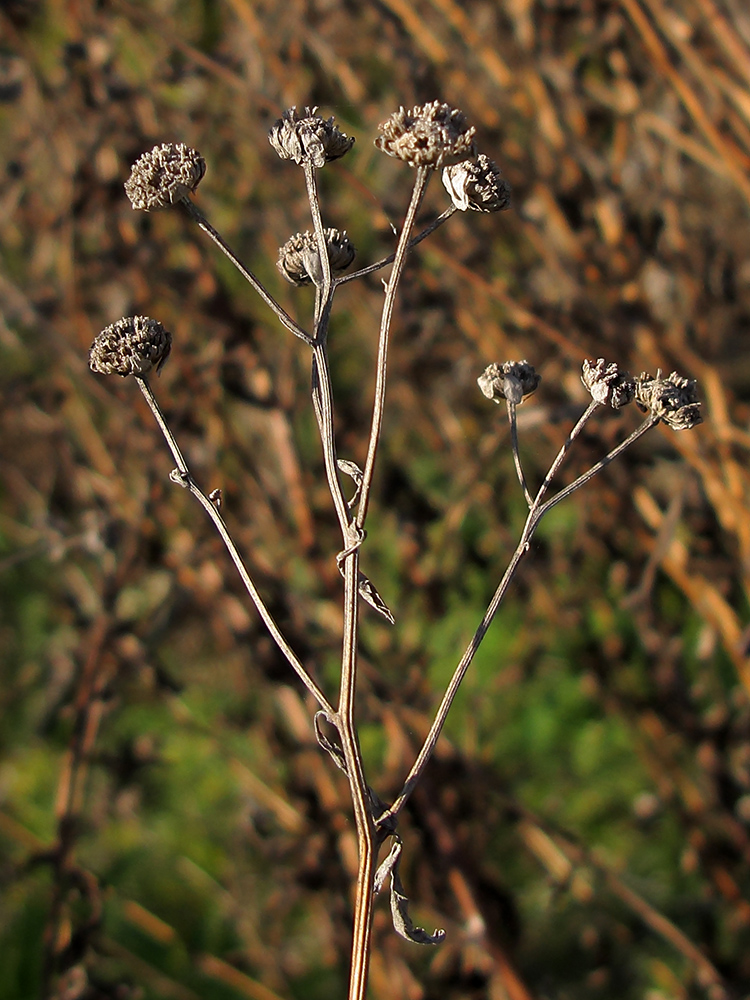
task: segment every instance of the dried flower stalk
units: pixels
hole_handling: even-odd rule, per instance
[[[349,1000],[363,1000],[367,985],[374,895],[389,882],[394,927],[412,941],[435,946],[444,933],[429,934],[412,924],[399,872],[401,845],[397,830],[398,817],[432,755],[457,692],[545,513],[581,487],[660,421],[677,430],[693,428],[701,419],[695,383],[674,373],[665,379],[644,374],[634,379],[603,359],[584,361],[581,379],[592,398],[535,491],[529,488],[520,453],[515,409],[539,388],[540,376],[526,360],[493,363],[477,378],[481,391],[489,400],[506,405],[515,467],[529,510],[516,548],[490,602],[445,691],[429,733],[395,800],[387,806],[367,783],[358,741],[355,702],[358,667],[358,621],[361,598],[392,623],[394,618],[374,585],[358,568],[385,408],[389,345],[398,291],[408,252],[457,211],[497,212],[509,206],[510,189],[497,166],[483,154],[476,158],[475,131],[457,109],[437,101],[407,110],[399,109],[382,124],[375,145],[415,169],[412,192],[393,255],[346,276],[340,273],[354,261],[354,249],[346,233],[323,225],[316,171],[350,151],[354,140],[314,110],[290,108],[274,125],[268,138],[279,156],[302,167],[310,207],[312,229],[291,238],[280,250],[279,269],[293,285],[313,285],[316,294],[311,327],[307,331],[287,315],[188,198],[205,173],[205,160],[187,146],[163,144],[141,157],[125,187],[135,207],[149,209],[179,203],[224,252],[284,325],[310,348],[313,406],[319,430],[328,486],[341,533],[341,550],[335,557],[344,579],[344,619],[340,685],[335,708],[314,678],[313,671],[298,658],[269,614],[222,517],[218,491],[206,494],[195,481],[145,376],[164,365],[172,340],[159,322],[141,316],[121,318],[96,337],[89,359],[94,372],[135,376],[164,436],[176,466],[170,478],[195,496],[218,530],[252,600],[281,651],[319,706],[313,725],[320,746],[348,776],[356,825],[359,853],[349,990]],[[392,263],[381,312],[370,430],[364,469],[337,454],[333,389],[327,346],[328,327],[337,287]],[[581,431],[602,407],[621,408],[634,400],[647,415],[641,424],[591,468],[549,498],[548,493]],[[417,215],[431,174],[440,167],[452,206],[414,238]],[[388,837],[392,840],[391,851],[378,869],[377,852]],[[353,479],[357,492],[347,500],[341,473]],[[323,721],[336,733],[332,740],[324,731]]]

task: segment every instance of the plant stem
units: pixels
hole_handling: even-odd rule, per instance
[[[190,218],[206,233],[228,258],[289,331],[308,344],[312,344],[312,339],[286,312],[267,291],[256,276],[242,263],[220,234],[208,221],[193,202],[189,198],[185,198],[180,203]]]
[[[533,501],[526,480],[521,461],[518,442],[517,413],[517,405],[510,400],[506,400],[507,413],[510,427],[512,452],[517,476],[527,503],[528,507],[531,508]]]
[[[446,690],[428,734],[398,796],[390,807],[376,821],[377,827],[398,815],[416,786],[433,753],[450,709],[463,679],[503,599],[521,561],[529,550],[531,539],[542,518],[554,506],[581,487],[645,433],[658,423],[659,418],[650,415],[640,426],[601,460],[547,502],[542,502],[548,488],[573,443],[599,404],[592,402],[573,428],[552,464],[532,504],[515,551],[479,625],[458,664]]]
[[[322,280],[316,295],[313,353],[313,402],[322,442],[327,480],[341,528],[345,554],[342,560],[344,579],[344,630],[338,711],[332,718],[338,730],[349,782],[358,841],[358,863],[351,956],[349,1000],[364,1000],[368,980],[376,853],[374,828],[355,720],[358,642],[357,637],[359,598],[359,543],[363,535],[354,522],[343,491],[336,456],[333,397],[327,348],[327,332],[335,286],[332,279],[327,243],[321,216],[316,172],[311,163],[306,162],[304,168],[308,196],[321,264]]]
[[[336,721],[346,762],[358,839],[358,862],[349,990],[349,1000],[364,1000],[368,978],[376,854],[375,831],[370,809],[366,779],[364,773],[354,717],[357,671],[357,635],[359,552],[355,547],[344,560],[345,593],[344,603],[345,609],[343,653],[339,705]]]
[[[341,481],[337,461],[335,432],[333,394],[327,348],[327,338],[328,326],[335,287],[332,277],[326,239],[321,214],[316,169],[307,161],[304,166],[306,185],[321,266],[323,280],[321,286],[316,288],[316,297],[314,322],[312,374],[312,399],[322,445],[327,481],[340,526],[345,550],[351,543],[349,528],[352,518]]]
[[[366,519],[377,451],[381,432],[384,408],[386,383],[388,342],[397,288],[400,280],[409,246],[409,237],[430,176],[430,168],[418,167],[410,202],[395,253],[393,266],[387,285],[381,320],[377,363],[375,396],[368,450],[357,513],[356,523],[361,530]]]
[[[377,262],[338,278],[334,280],[337,286],[381,269],[388,264],[394,261],[397,254],[393,253]],[[408,249],[411,249],[420,243],[435,231],[457,211],[456,206],[451,206],[442,213],[438,218],[415,237],[408,242]]]
[[[334,715],[333,709],[323,693],[291,648],[267,608],[251,577],[222,517],[215,503],[210,500],[195,482],[173,434],[169,427],[147,379],[136,375],[136,380],[165,438],[177,466],[176,474],[170,478],[187,488],[199,501],[215,525],[260,616],[278,647],[300,679],[324,711]]]

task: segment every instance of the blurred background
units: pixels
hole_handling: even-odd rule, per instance
[[[317,106],[357,140],[352,153],[320,172],[325,223],[348,231],[362,266],[392,251],[414,174],[373,147],[378,124],[399,107],[440,99],[463,109],[514,188],[512,210],[499,215],[457,214],[411,256],[396,309],[384,438],[362,565],[397,617],[393,628],[365,608],[358,710],[369,779],[384,800],[398,792],[442,691],[514,548],[526,511],[513,470],[504,412],[480,396],[475,379],[490,361],[528,358],[544,380],[521,410],[521,453],[536,484],[584,405],[580,362],[602,356],[635,372],[678,371],[699,381],[705,424],[690,433],[659,428],[547,518],[461,692],[436,756],[403,817],[403,878],[417,924],[448,930],[441,948],[421,949],[394,936],[385,898],[376,907],[370,995],[391,1000],[725,999],[750,995],[750,516],[750,17],[740,0],[372,0],[154,0],[5,0],[0,11],[0,997],[325,1000],[345,996],[356,845],[345,779],[312,741],[312,704],[264,632],[214,531],[192,498],[167,480],[172,463],[135,383],[91,375],[86,352],[99,329],[126,314],[150,314],[174,332],[173,354],[154,387],[200,484],[223,490],[225,516],[278,622],[332,699],[336,696],[341,626],[340,544],[309,404],[309,351],[281,328],[205,236],[179,212],[133,213],[122,186],[133,160],[156,143],[180,140],[200,150],[209,165],[195,202],[294,317],[309,323],[313,293],[284,284],[275,267],[278,246],[310,224],[301,170],[273,154],[266,132],[287,106]],[[381,293],[379,274],[339,290],[330,337],[340,455],[364,464]],[[569,482],[638,424],[631,408],[592,420],[561,476]],[[425,225],[449,205],[435,177],[420,214]]]

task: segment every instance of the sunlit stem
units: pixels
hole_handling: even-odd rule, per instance
[[[333,709],[323,693],[291,648],[267,608],[254,583],[216,505],[196,484],[172,432],[169,427],[147,379],[136,375],[136,380],[163,434],[177,467],[171,478],[191,492],[201,504],[213,522],[223,541],[248,593],[260,616],[278,647],[300,679],[324,711],[333,714]]]
[[[219,233],[208,221],[193,202],[188,198],[184,198],[180,204],[186,212],[225,254],[239,272],[243,276],[289,331],[308,344],[312,343],[310,336],[295,322],[267,291],[256,276],[244,265]]]
[[[551,466],[534,500],[526,520],[518,545],[478,627],[456,668],[437,711],[429,732],[396,800],[377,820],[377,827],[398,815],[416,786],[435,749],[437,742],[461,683],[503,599],[521,561],[529,550],[531,540],[541,520],[550,509],[580,488],[659,422],[659,418],[651,415],[622,442],[591,468],[545,503],[543,497],[574,441],[599,404],[592,402],[571,431]]]

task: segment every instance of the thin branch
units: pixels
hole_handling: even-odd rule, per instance
[[[312,374],[312,399],[323,451],[325,470],[329,488],[341,529],[345,548],[350,544],[350,528],[352,517],[340,478],[335,441],[333,399],[329,365],[326,344],[314,344],[313,351]]]
[[[375,396],[370,435],[356,522],[359,528],[363,528],[366,518],[375,462],[382,425],[385,398],[388,344],[391,323],[397,288],[402,274],[409,246],[409,237],[430,176],[430,168],[418,167],[410,202],[397,246],[392,270],[387,285],[381,320],[377,363]]]
[[[312,339],[286,312],[267,291],[256,276],[242,263],[220,234],[208,221],[193,202],[188,197],[179,202],[190,218],[206,233],[228,258],[288,330],[307,344],[312,345]]]
[[[554,460],[536,496],[534,503],[534,509],[538,508],[555,475],[559,470],[573,443],[579,435],[588,421],[600,404],[592,400],[582,415],[573,427]]]
[[[171,477],[177,483],[187,488],[196,497],[210,517],[219,533],[260,616],[278,647],[300,679],[324,711],[333,714],[333,709],[323,693],[291,648],[267,608],[253,581],[216,505],[196,484],[146,378],[136,375],[136,380],[165,438],[177,466],[176,474]]]
[[[374,272],[393,262],[396,256],[395,252],[379,261],[353,272],[335,279],[335,285],[340,285]],[[435,231],[457,211],[456,206],[451,206],[419,234],[408,242],[408,249],[411,249],[420,243]]]
[[[531,539],[542,518],[554,506],[581,487],[645,433],[658,423],[658,418],[651,416],[624,441],[609,452],[603,459],[545,504],[542,500],[554,476],[559,469],[573,442],[599,404],[592,402],[576,424],[558,453],[535,498],[528,515],[517,547],[483,617],[456,668],[437,711],[429,732],[396,800],[375,822],[378,827],[398,815],[413,791],[433,753],[451,707],[463,679],[503,599],[523,557],[529,550]]]
[[[322,283],[318,289],[318,294],[316,298],[316,308],[314,338],[317,343],[326,339],[334,289],[327,242],[322,221],[318,189],[316,167],[308,160],[304,161],[304,172],[313,225],[320,261],[322,276]]]
[[[517,476],[527,503],[528,507],[531,508],[533,500],[527,484],[521,461],[518,442],[517,413],[517,407],[515,403],[508,399],[506,399],[507,412],[510,428],[512,453]]]
[[[637,428],[626,439],[613,449],[601,460],[538,509],[532,525],[532,530],[534,530],[543,516],[553,507],[584,485],[600,471],[609,464],[644,434],[659,423],[659,418],[650,414],[647,419]]]
[[[316,288],[312,373],[312,399],[322,445],[327,482],[339,522],[345,549],[351,542],[349,528],[352,518],[340,478],[336,452],[333,394],[327,348],[327,333],[335,287],[332,276],[326,238],[321,215],[316,168],[307,160],[304,165],[305,179],[322,272],[322,285]]]

